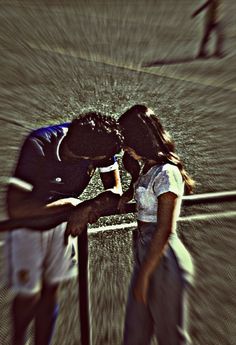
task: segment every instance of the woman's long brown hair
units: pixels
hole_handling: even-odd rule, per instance
[[[179,169],[185,183],[186,194],[190,194],[192,193],[195,182],[185,170],[183,162],[175,152],[175,145],[169,133],[164,129],[157,116],[153,114],[148,114],[148,108],[144,105],[135,105],[129,109],[120,117],[119,122],[123,132],[124,138],[124,146],[133,148],[136,152],[138,154],[145,159],[149,160],[153,160],[159,163],[169,163],[177,166]],[[137,179],[140,173],[140,168],[138,168],[138,163],[126,153],[123,159],[125,169],[131,174],[132,178],[131,184],[133,184]]]

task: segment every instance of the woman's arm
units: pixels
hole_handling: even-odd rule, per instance
[[[166,245],[168,243],[168,239],[175,225],[175,210],[177,197],[173,192],[168,192],[163,194],[158,197],[158,206],[157,213],[158,221],[157,228],[154,234],[144,261],[142,264],[136,283],[134,290],[134,295],[137,300],[141,302],[146,304],[147,298],[147,293],[150,279],[152,274],[158,265]]]

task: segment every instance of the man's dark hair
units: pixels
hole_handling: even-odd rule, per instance
[[[74,119],[69,127],[67,135],[67,145],[70,151],[76,155],[81,156],[86,156],[91,157],[102,156],[111,157],[120,151],[122,146],[123,138],[118,124],[115,119],[110,116],[106,116],[100,113],[96,112],[90,112],[81,115]]]

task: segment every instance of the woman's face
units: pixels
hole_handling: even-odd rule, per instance
[[[142,157],[138,155],[134,149],[130,147],[125,147],[124,150],[125,151],[133,158],[138,161],[143,159],[142,158]]]

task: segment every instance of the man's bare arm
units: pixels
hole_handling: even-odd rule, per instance
[[[119,170],[117,167],[116,169],[109,172],[104,173],[100,173],[100,176],[105,190],[110,190],[115,193],[120,194],[122,194],[122,187],[120,177]]]
[[[77,236],[85,229],[87,223],[95,223],[99,217],[106,215],[111,212],[117,209],[120,198],[120,195],[122,191],[119,173],[118,168],[107,173],[101,173],[101,177],[102,181],[105,191],[101,193],[93,199],[87,200],[82,203],[73,210],[69,218],[65,235],[65,241],[66,243],[68,235]]]
[[[200,13],[207,7],[208,7],[213,0],[207,0],[206,2],[195,11],[193,13],[191,17],[193,18],[195,17]]]
[[[8,214],[11,219],[16,219],[32,217],[43,216],[47,216],[60,213],[71,210],[79,204],[79,200],[75,198],[69,198],[61,199],[51,203],[46,204],[39,200],[33,197],[33,193],[17,187],[13,186],[9,186],[7,197],[7,206]]]

